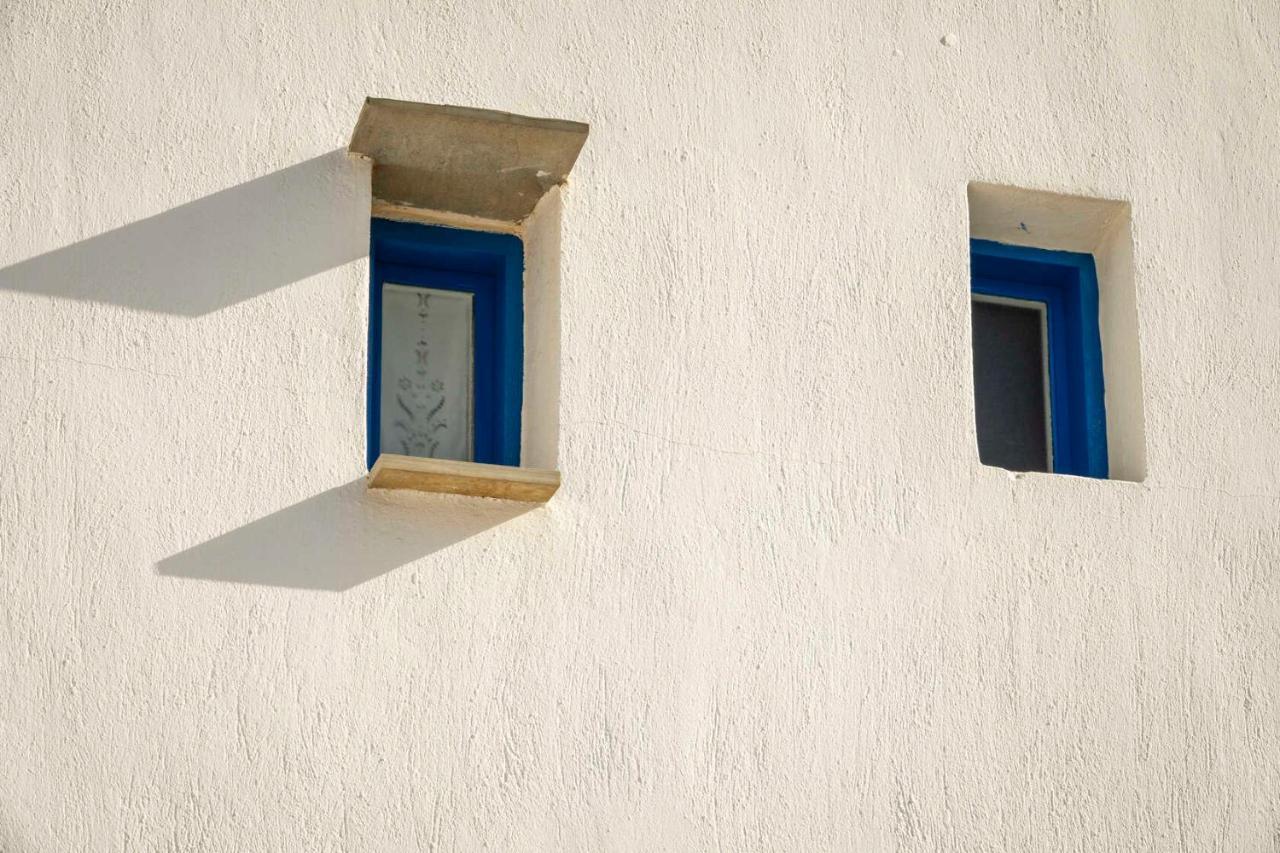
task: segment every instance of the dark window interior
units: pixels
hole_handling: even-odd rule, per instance
[[[1048,471],[1044,366],[1045,362],[1041,312],[1034,309],[976,300],[972,300],[972,328],[977,436],[980,460],[984,464],[1017,471]]]

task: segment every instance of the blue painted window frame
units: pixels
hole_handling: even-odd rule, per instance
[[[380,452],[382,296],[384,282],[470,293],[473,297],[474,385],[474,462],[519,466],[523,380],[523,245],[518,236],[380,219],[371,222],[367,416],[367,465],[371,470]]]
[[[1042,303],[1046,313],[1052,456],[1053,472],[1104,479],[1108,477],[1104,376],[1098,317],[1098,288],[1094,258],[1089,254],[1009,245],[975,238],[971,242],[971,293]]]

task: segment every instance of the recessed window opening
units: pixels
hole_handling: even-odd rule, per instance
[[[986,464],[1019,471],[1054,472],[1101,478],[1108,476],[1106,428],[1096,275],[1092,255],[972,240],[971,249],[975,411],[980,461]]]
[[[352,134],[347,153],[369,168],[371,221],[367,419],[368,484],[371,489],[401,489],[541,503],[559,489],[560,246],[561,194],[590,129],[583,123],[465,107],[367,97]]]
[[[372,468],[380,453],[515,466],[520,464],[523,338],[523,246],[518,236],[376,219],[371,222],[371,268],[368,406],[368,464]]]
[[[1012,470],[1035,471],[1142,482],[1146,475],[1144,406],[1138,318],[1138,286],[1132,234],[1133,211],[1129,202],[973,181],[967,187],[971,268],[973,370],[978,458],[983,463]]]

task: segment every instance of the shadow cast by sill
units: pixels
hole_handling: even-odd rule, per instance
[[[118,305],[159,313],[200,316],[364,257],[368,251],[369,180],[366,167],[353,162],[340,149],[0,270],[0,289]]]
[[[536,505],[503,501],[369,491],[363,477],[280,510],[162,560],[155,566],[158,576],[318,590],[344,591],[534,510]]]

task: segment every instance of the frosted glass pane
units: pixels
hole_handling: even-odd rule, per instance
[[[380,449],[385,452],[414,456],[469,461],[473,460],[473,302],[471,294],[384,283],[382,297],[381,385]]]

